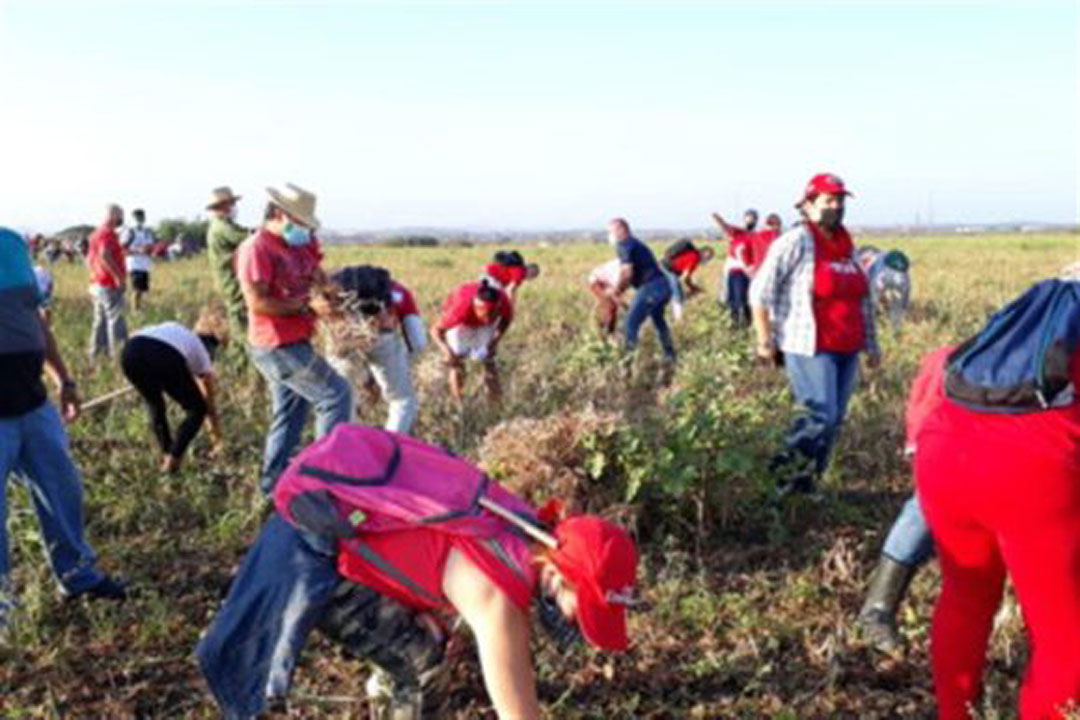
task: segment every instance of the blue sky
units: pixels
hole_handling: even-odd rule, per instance
[[[936,222],[1078,221],[1078,15],[1076,2],[952,3],[907,2],[605,3],[113,2],[0,1],[0,89],[7,102],[0,147],[5,169],[0,180],[4,224],[47,230],[98,218],[106,201],[147,208],[150,217],[195,215],[211,187],[226,183],[247,197],[240,218],[253,223],[269,185],[292,181],[318,193],[321,219],[330,227],[357,229],[408,226],[539,228],[591,227],[618,213],[645,227],[702,227],[713,209],[732,216],[748,205],[792,217],[791,205],[808,176],[823,169],[841,174],[856,194],[848,212],[854,224],[907,223],[932,216]]]

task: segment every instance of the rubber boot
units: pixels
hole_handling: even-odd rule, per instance
[[[867,643],[884,653],[895,654],[902,648],[902,640],[896,628],[896,615],[899,605],[905,596],[909,585],[917,569],[898,562],[887,556],[882,555],[869,585],[865,601],[858,617],[857,623]]]

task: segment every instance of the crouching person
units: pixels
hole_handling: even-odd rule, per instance
[[[511,251],[499,251],[494,254],[493,261],[485,267],[483,279],[507,293],[512,302],[516,302],[518,289],[527,281],[534,279],[539,276],[540,268],[537,263],[526,263],[520,252],[513,250]]]
[[[350,381],[354,388],[374,388],[373,396],[383,395],[388,405],[387,430],[409,434],[418,416],[418,400],[411,376],[410,362],[426,347],[426,331],[413,295],[407,288],[392,279],[385,268],[363,265],[345,268],[333,274],[323,291],[328,305],[323,321],[328,330],[327,360],[336,372]],[[353,419],[356,414],[354,391]]]
[[[638,553],[628,534],[613,524],[591,515],[559,519],[550,534],[540,526],[556,514],[533,508],[465,461],[415,439],[356,424],[344,424],[299,454],[279,481],[274,494],[278,514],[270,519],[243,563],[227,599],[196,651],[204,674],[226,717],[245,719],[285,700],[298,655],[310,631],[317,626],[350,653],[373,661],[392,681],[393,691],[384,697],[385,718],[419,718],[425,704],[424,691],[442,661],[446,633],[434,617],[460,615],[475,636],[485,685],[499,718],[534,720],[541,716],[531,652],[531,609],[548,636],[564,649],[581,638],[601,649],[619,651],[627,649],[626,609],[632,602]]]
[[[513,319],[513,305],[508,295],[485,280],[461,285],[444,301],[442,317],[431,333],[433,340],[443,353],[449,372],[449,384],[452,395],[459,404],[463,402],[466,376],[465,360],[472,359],[482,363],[489,401],[496,404],[501,401],[501,386],[496,359],[498,345]]]
[[[121,364],[125,376],[138,391],[149,410],[152,431],[162,454],[161,470],[170,474],[178,470],[186,450],[199,431],[204,420],[208,419],[210,435],[216,452],[224,445],[221,426],[216,407],[213,363],[218,347],[229,343],[228,324],[224,315],[209,307],[202,311],[193,329],[171,321],[141,329],[127,342],[122,353]],[[165,401],[166,395],[176,401],[186,414],[174,436],[170,430]]]

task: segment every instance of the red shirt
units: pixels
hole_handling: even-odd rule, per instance
[[[490,264],[485,267],[485,274],[495,280],[501,287],[506,288],[522,284],[526,278],[527,270],[525,266]]]
[[[482,321],[475,313],[474,302],[481,283],[465,283],[451,293],[444,303],[442,310],[442,315],[438,327],[444,330],[459,326],[464,326],[470,328],[477,328],[492,324],[500,319],[504,319],[507,324],[513,320],[513,309],[510,299],[504,291],[498,290],[499,297],[490,319],[486,322]]]
[[[743,262],[747,262],[747,257],[749,250],[749,239],[753,232],[744,229],[734,228],[731,231],[731,236],[728,247],[728,256]]]
[[[917,445],[916,438],[924,422],[945,400],[944,388],[945,370],[948,355],[953,351],[954,346],[943,346],[923,356],[918,374],[914,380],[908,395],[905,415],[906,435],[905,450],[914,451]]]
[[[701,258],[701,252],[695,248],[687,250],[677,255],[670,260],[669,265],[673,272],[680,276],[693,271],[699,266]]]
[[[854,247],[850,237],[843,228],[839,228],[831,239],[826,237],[814,223],[807,223],[814,236],[815,258],[813,297],[813,309],[816,327],[816,346],[819,351],[847,353],[864,349],[866,335],[862,304],[869,291],[867,278],[852,256]]]
[[[87,260],[91,276],[91,283],[98,286],[108,288],[116,288],[120,285],[107,268],[105,256],[112,258],[114,264],[122,273],[125,266],[125,255],[117,234],[111,226],[105,224],[96,229],[89,237]]]
[[[391,281],[391,298],[390,309],[400,321],[409,315],[419,315],[419,310],[413,294],[406,287],[395,281]]]
[[[767,229],[762,231],[751,233],[748,243],[747,259],[749,268],[752,273],[756,272],[764,261],[771,243],[780,235],[779,231],[772,229]]]
[[[237,274],[242,286],[249,287],[256,283],[264,283],[268,288],[270,297],[277,299],[293,299],[307,296],[321,261],[322,254],[315,239],[305,246],[291,247],[279,236],[261,228],[239,246],[236,257]],[[313,334],[315,326],[315,316],[309,312],[285,316],[267,315],[253,312],[248,308],[248,339],[253,347],[272,348],[309,340]]]
[[[338,553],[338,570],[345,577],[370,587],[380,593],[396,599],[412,609],[423,611],[451,608],[441,588],[447,556],[453,547],[464,555],[486,575],[521,609],[528,610],[532,598],[534,577],[522,577],[491,553],[489,541],[454,535],[428,528],[416,528],[394,532],[365,534],[360,536],[370,554],[366,558],[344,551]],[[370,562],[377,557],[377,563]]]

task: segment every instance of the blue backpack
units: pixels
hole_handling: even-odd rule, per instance
[[[1073,402],[1075,391],[1070,374],[1071,359],[1080,337],[1080,283],[1053,279],[1038,283],[993,315],[983,329],[949,354],[945,382],[945,394],[955,402],[976,411],[1000,413],[1026,413],[1064,406]]]

